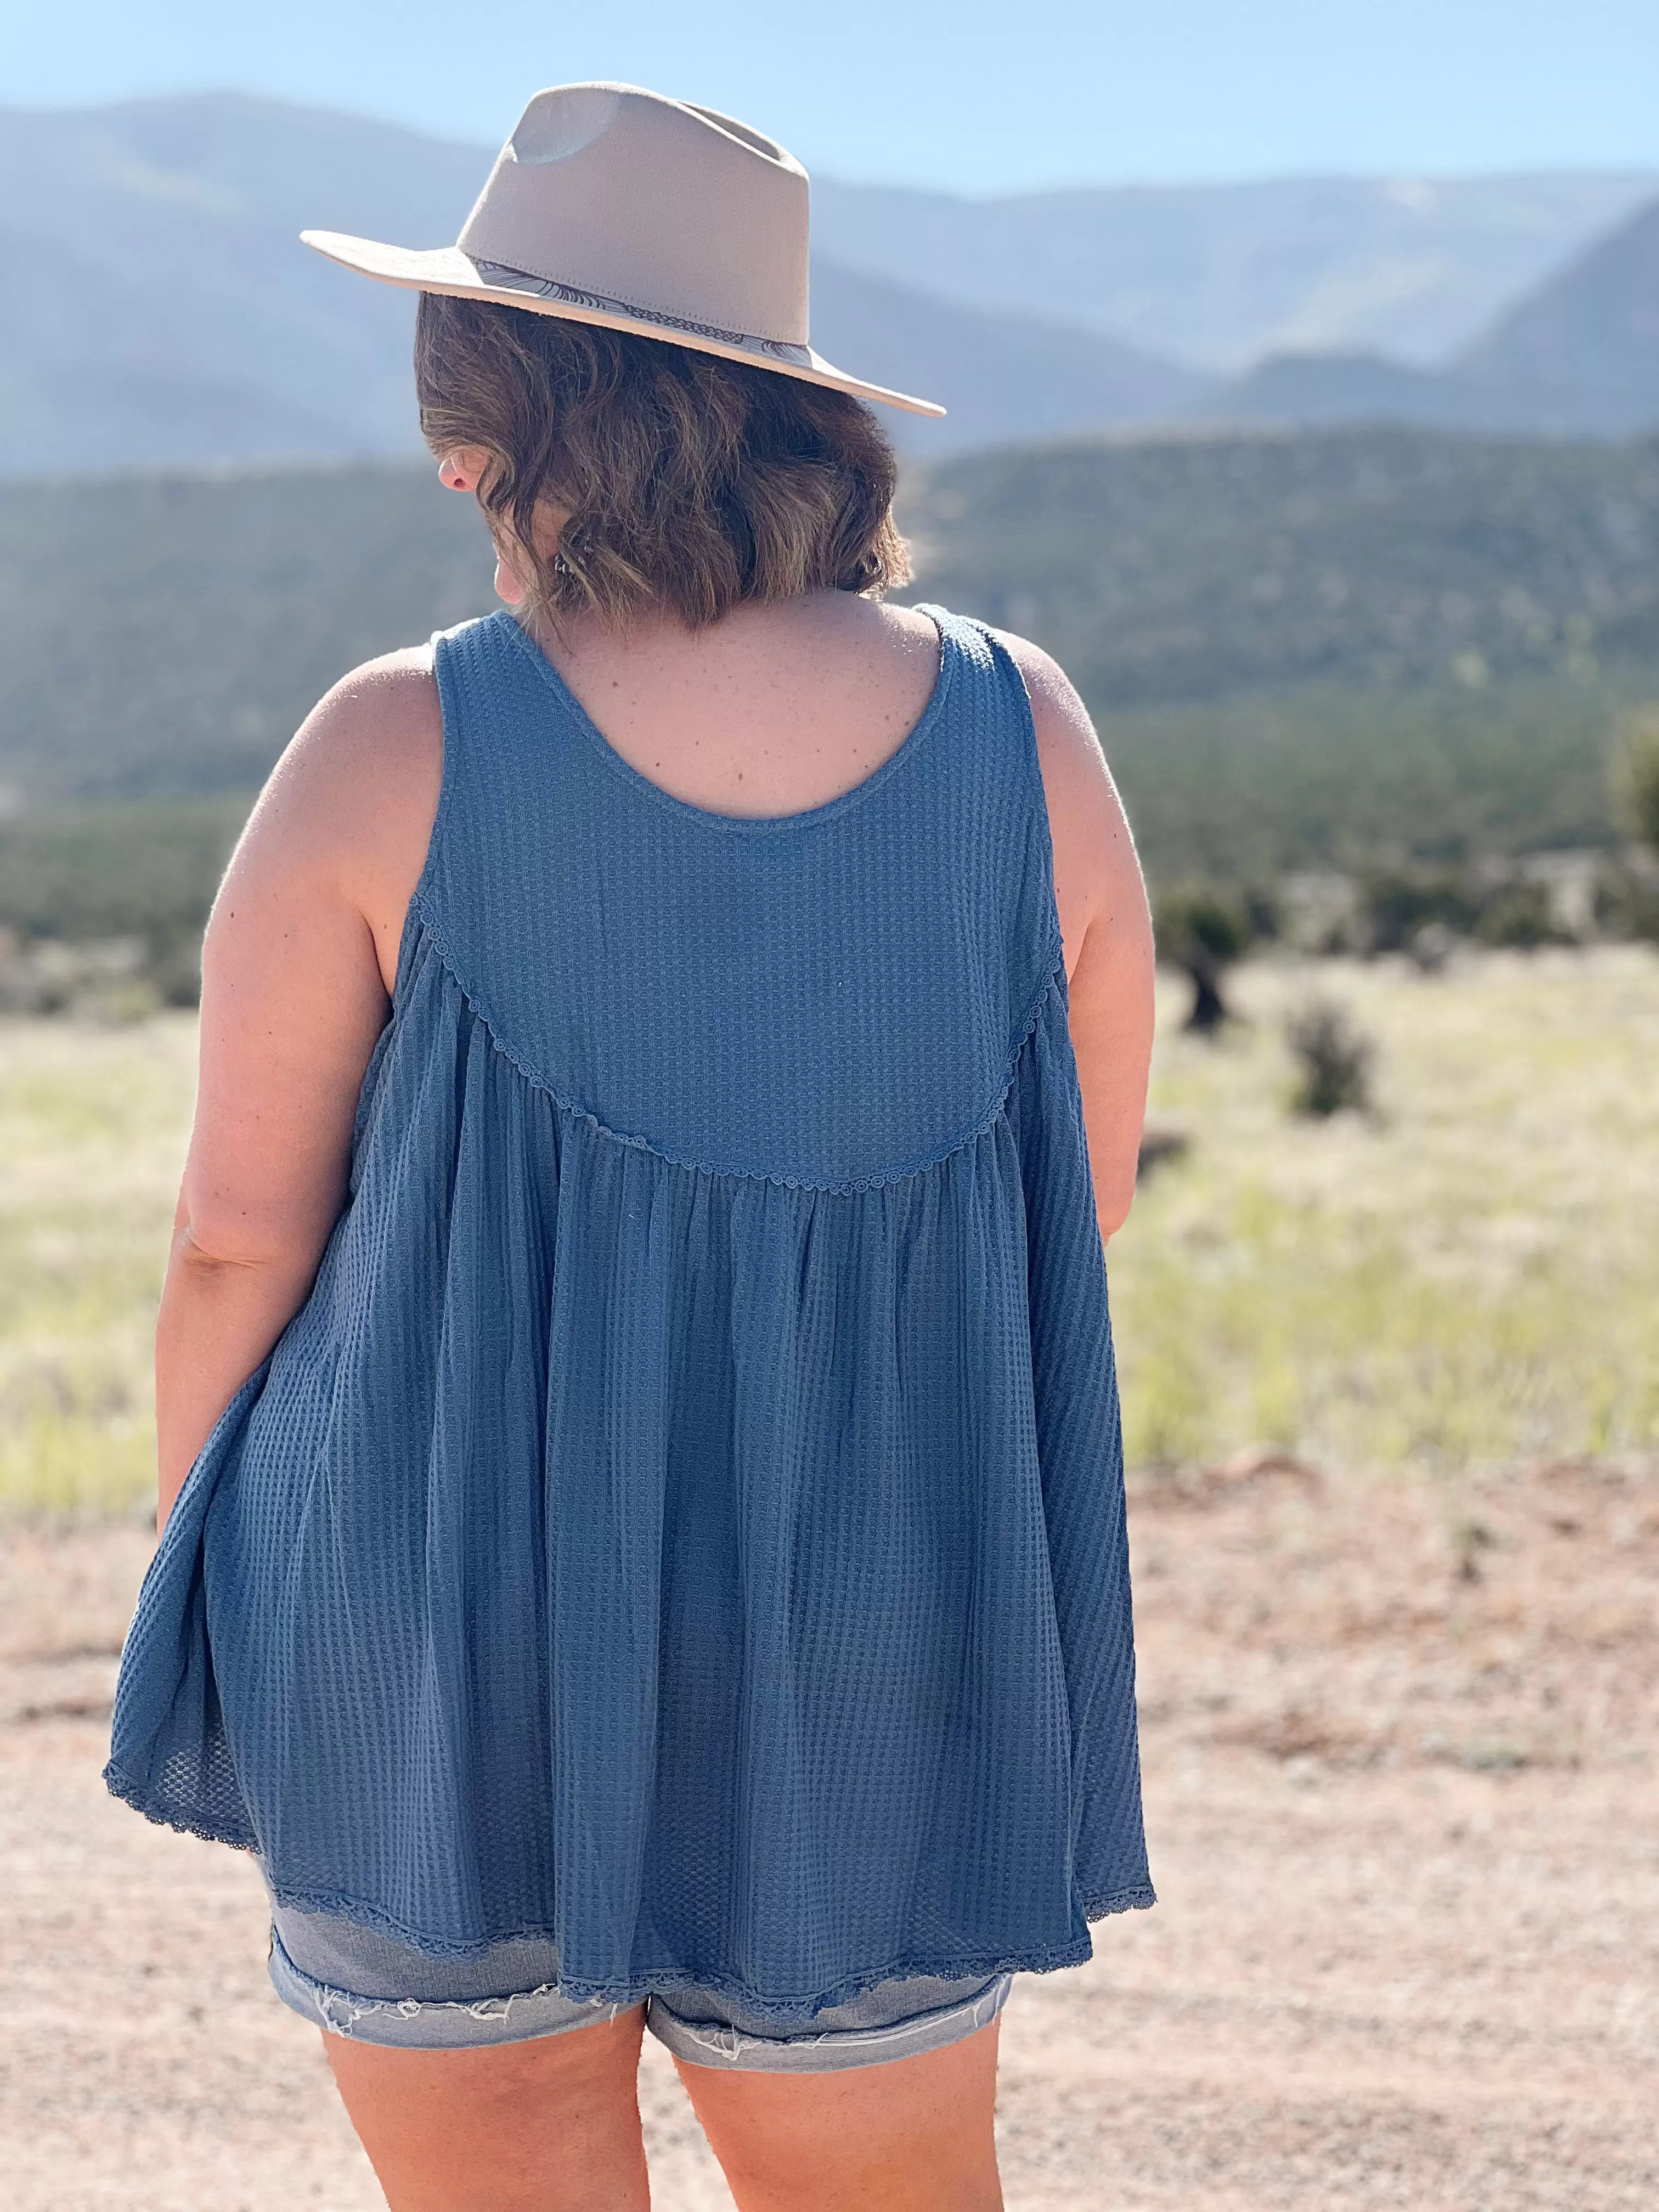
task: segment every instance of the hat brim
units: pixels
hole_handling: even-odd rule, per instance
[[[480,300],[662,340],[772,371],[928,417],[943,417],[943,405],[860,380],[836,367],[807,346],[783,346],[778,342],[714,331],[676,318],[651,316],[617,301],[516,271],[507,272],[517,281],[504,283],[496,264],[477,262],[458,246],[414,250],[321,229],[301,232],[301,242],[340,264],[386,283],[457,297]]]

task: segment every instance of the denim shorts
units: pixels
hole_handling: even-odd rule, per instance
[[[567,1998],[558,1990],[556,1952],[539,1938],[504,1941],[471,1959],[436,1959],[370,1929],[273,1903],[270,1974],[277,1995],[291,2009],[332,2033],[386,2047],[461,2050],[526,2040],[600,2024],[632,2008]],[[780,2026],[726,1996],[691,1985],[645,1999],[645,2025],[678,2058],[690,2063],[760,2072],[824,2072],[897,2060],[953,2044],[991,2022],[1006,2002],[1011,1974],[958,1979],[923,1977],[890,1980],[797,2024]]]

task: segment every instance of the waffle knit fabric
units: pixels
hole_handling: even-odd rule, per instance
[[[120,1674],[107,1784],[154,1820],[259,1852],[277,1899],[453,1956],[526,1936],[554,1942],[567,1995],[621,2002],[688,1984],[726,1992],[784,2025],[890,1978],[1060,1967],[1090,1954],[1089,1919],[1152,1902],[1140,1813],[1121,1452],[1106,1284],[1070,1039],[1046,810],[1028,699],[1015,664],[980,626],[929,608],[942,637],[939,682],[920,723],[872,776],[826,805],[777,819],[725,817],[673,799],[622,761],[514,617],[499,613],[434,640],[446,757],[432,845],[404,927],[393,1006],[360,1094],[349,1196],[307,1302],[226,1411],[190,1473],[142,1592]]]

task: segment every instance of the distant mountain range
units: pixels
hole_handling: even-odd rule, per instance
[[[1591,246],[1498,320],[1492,329],[1443,369],[1417,369],[1371,353],[1276,355],[1202,403],[1201,411],[1237,422],[1267,420],[1297,424],[1392,421],[1453,428],[1620,436],[1659,425],[1659,200]]]
[[[1488,336],[1462,356],[1457,373],[1473,388],[1500,389],[1535,422],[1562,430],[1586,427],[1615,431],[1651,425],[1659,416],[1659,204],[1658,199],[1576,258],[1569,267],[1504,315]]]
[[[819,180],[815,185],[814,343],[869,377],[944,400],[945,423],[889,419],[902,446],[919,457],[1072,432],[1194,419],[1338,421],[1372,416],[1478,428],[1619,432],[1659,420],[1653,241],[1659,177],[1631,174],[1383,183],[1339,179],[1217,187],[1052,193],[981,202]],[[417,453],[409,367],[410,297],[343,274],[298,245],[307,223],[419,243],[453,240],[485,171],[489,153],[355,118],[233,95],[196,95],[69,113],[0,111],[0,473],[15,477],[167,465]]]
[[[165,463],[418,452],[408,368],[413,297],[343,274],[298,244],[297,231],[309,223],[421,243],[453,240],[487,170],[487,153],[350,118],[234,97],[191,97],[66,115],[0,112],[0,469],[15,475]],[[820,349],[875,380],[942,399],[951,410],[947,427],[890,418],[899,435],[929,451],[1183,412],[1203,398],[1209,379],[1074,325],[999,314],[931,296],[830,261],[814,267],[814,338]]]
[[[813,223],[819,248],[849,265],[987,311],[1036,316],[1103,332],[1221,377],[1236,376],[1272,352],[1381,352],[1413,365],[1439,365],[1474,341],[1496,317],[1659,191],[1659,173],[1432,179],[1312,179],[1217,185],[1053,191],[979,201],[915,191],[814,180]]]
[[[142,101],[81,113],[0,112],[0,468],[11,475],[146,464],[416,451],[409,362],[411,301],[389,289],[348,278],[298,243],[297,229],[311,222],[413,240],[453,238],[480,182],[478,152],[360,120],[241,98]]]

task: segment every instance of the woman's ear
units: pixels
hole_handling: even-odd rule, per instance
[[[476,446],[457,446],[438,456],[439,481],[447,489],[476,495],[489,465],[489,456],[486,448]],[[527,595],[515,567],[498,540],[496,545],[497,559],[494,586],[498,597],[507,605],[520,605]]]
[[[476,493],[488,466],[489,456],[486,449],[477,446],[459,446],[451,449],[439,457],[438,471],[441,483],[447,488],[459,491]]]

